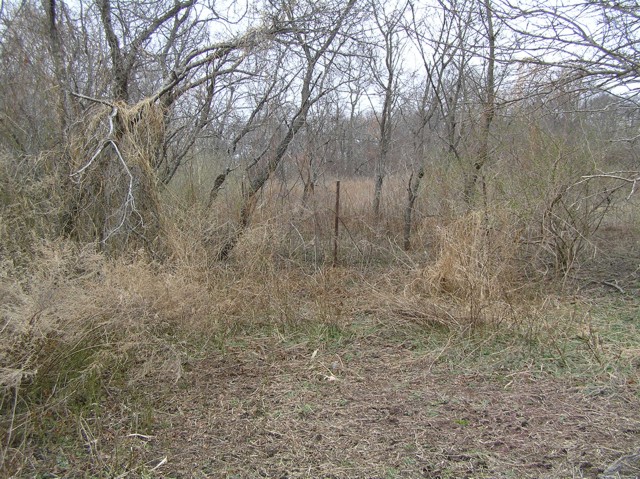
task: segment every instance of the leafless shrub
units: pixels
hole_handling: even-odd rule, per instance
[[[562,275],[566,275],[580,265],[589,254],[594,255],[596,251],[592,238],[613,206],[617,203],[621,196],[619,192],[624,185],[610,180],[604,179],[598,182],[594,181],[579,181],[567,187],[560,187],[544,211],[541,218],[540,245],[555,273]]]

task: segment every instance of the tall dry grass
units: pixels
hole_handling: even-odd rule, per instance
[[[24,463],[20,458],[34,447],[48,441],[45,417],[58,416],[61,423],[102,402],[111,389],[142,387],[149,381],[174,381],[180,377],[186,354],[181,341],[194,343],[216,323],[209,313],[209,296],[205,286],[151,262],[144,252],[135,252],[119,260],[108,260],[91,245],[81,247],[68,241],[41,242],[27,274],[23,270],[17,280],[12,269],[5,269],[0,282],[0,314],[2,318],[0,333],[0,392],[2,399],[2,461],[6,472],[16,472]]]
[[[35,246],[42,238],[53,239],[60,233],[58,228],[60,192],[56,180],[55,161],[47,154],[17,158],[7,153],[0,152],[0,261],[13,268],[26,268],[36,254]]]

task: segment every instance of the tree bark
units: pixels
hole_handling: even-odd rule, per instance
[[[397,41],[395,37],[400,16],[396,18],[384,18],[384,22],[380,21],[378,9],[374,7],[374,16],[379,29],[383,36],[385,57],[384,64],[386,79],[379,76],[374,68],[374,76],[379,86],[383,88],[384,96],[383,106],[379,124],[379,149],[376,163],[373,205],[373,212],[375,220],[379,219],[382,197],[382,191],[391,140],[392,128],[392,116],[394,103],[397,92],[396,78],[399,54]]]
[[[110,52],[113,71],[113,95],[115,100],[127,102],[129,98],[129,80],[124,57],[119,41],[113,27],[112,19],[111,4],[110,0],[97,0],[97,4],[99,9],[102,23]]]

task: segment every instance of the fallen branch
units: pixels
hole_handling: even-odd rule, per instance
[[[610,287],[615,289],[621,293],[621,294],[625,294],[625,293],[624,289],[617,284],[617,281],[613,280],[611,280],[609,281],[605,280],[601,282],[602,284]]]

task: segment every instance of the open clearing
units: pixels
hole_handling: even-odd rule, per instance
[[[230,334],[214,345],[209,342],[162,373],[150,374],[144,388],[113,386],[92,413],[90,407],[69,425],[69,444],[58,439],[40,454],[39,477],[159,477],[380,478],[599,477],[608,464],[639,446],[640,432],[639,358],[637,346],[640,327],[634,314],[638,304],[635,298],[617,299],[603,295],[594,302],[606,305],[590,307],[590,326],[573,324],[568,328],[551,323],[528,339],[521,330],[456,332],[395,317],[382,320],[370,314],[350,315],[339,323],[267,326],[250,332]]]
[[[608,462],[637,445],[640,431],[640,402],[636,384],[606,374],[588,381],[548,374],[540,364],[517,370],[505,370],[498,357],[493,365],[490,352],[485,360],[489,370],[456,371],[439,362],[439,352],[418,351],[412,341],[382,341],[381,337],[364,336],[352,342],[315,355],[305,343],[274,349],[268,340],[254,340],[251,348],[230,349],[224,357],[208,358],[192,363],[191,370],[154,405],[158,436],[143,448],[148,459],[167,457],[169,462],[160,469],[164,475],[175,477],[382,477],[594,477]]]

